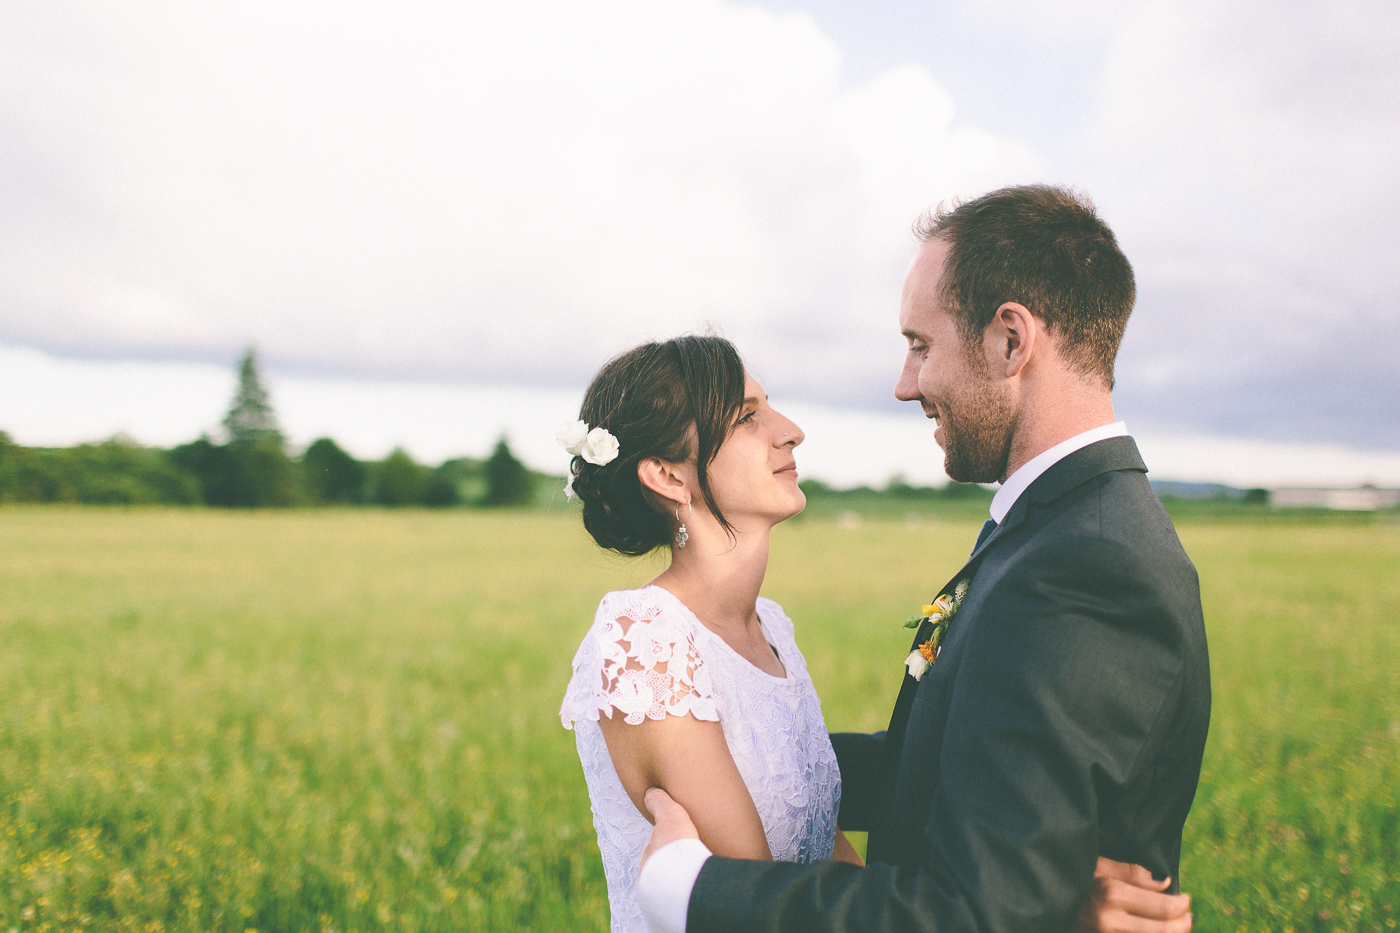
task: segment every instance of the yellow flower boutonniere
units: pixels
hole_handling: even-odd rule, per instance
[[[968,580],[962,580],[955,585],[953,592],[940,595],[934,602],[921,607],[921,613],[907,618],[905,628],[918,628],[925,621],[931,622],[933,626],[928,639],[911,651],[905,662],[909,674],[917,681],[934,662],[939,654],[942,639],[949,622],[959,609],[968,588]]]

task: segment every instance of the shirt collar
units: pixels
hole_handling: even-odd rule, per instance
[[[1076,451],[1096,442],[1113,437],[1128,436],[1125,422],[1119,421],[1089,430],[1074,436],[1044,451],[1024,464],[1007,479],[996,493],[990,506],[990,513],[993,520],[1000,524],[1020,496],[1036,479],[1057,462]]]

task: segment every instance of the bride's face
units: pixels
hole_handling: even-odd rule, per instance
[[[709,480],[717,504],[731,524],[743,524],[745,519],[760,519],[772,524],[798,514],[805,505],[805,496],[799,488],[794,449],[805,438],[800,428],[769,405],[763,388],[751,375],[745,374],[745,401],[737,417],[734,429],[718,451],[708,470]]]

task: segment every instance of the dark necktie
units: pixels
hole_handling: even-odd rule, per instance
[[[997,527],[997,522],[992,519],[988,519],[984,523],[980,532],[973,550],[974,553],[994,531]]]

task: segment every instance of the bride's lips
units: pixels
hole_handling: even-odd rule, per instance
[[[774,475],[788,475],[797,476],[797,471],[795,461],[778,470],[774,471]]]

